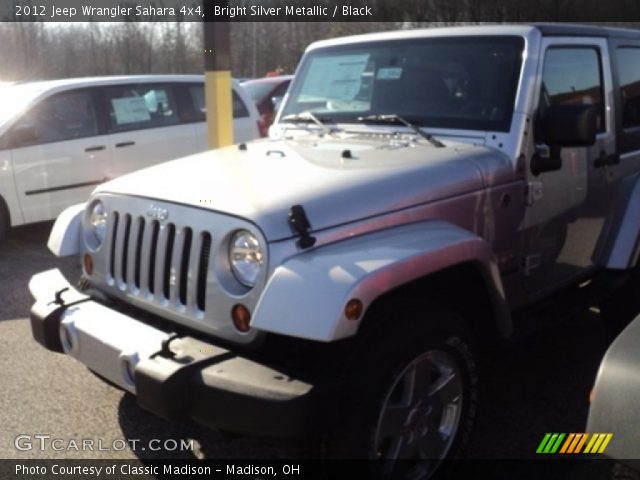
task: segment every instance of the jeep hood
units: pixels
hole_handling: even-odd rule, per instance
[[[257,224],[269,241],[292,237],[293,233],[288,223],[288,213],[292,205],[303,204],[313,232],[370,217],[475,191],[507,180],[512,168],[506,156],[482,146],[448,143],[445,148],[436,148],[425,141],[393,143],[389,140],[318,140],[265,140],[248,143],[245,151],[236,146],[206,152],[158,165],[123,176],[99,186],[95,191],[143,197],[204,208],[245,218]]]

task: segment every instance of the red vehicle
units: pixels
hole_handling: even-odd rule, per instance
[[[256,105],[260,116],[260,132],[262,136],[266,136],[268,128],[272,123],[274,119],[277,107],[285,94],[294,75],[284,75],[250,80],[243,82],[241,85],[246,89]]]

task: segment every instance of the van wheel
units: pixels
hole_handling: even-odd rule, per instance
[[[617,290],[600,304],[600,315],[604,322],[607,329],[613,337],[617,336],[640,312],[640,267],[636,267],[622,287]]]
[[[426,479],[442,472],[445,460],[459,457],[470,436],[477,405],[477,378],[475,357],[467,331],[459,317],[449,310],[421,308],[412,312],[410,317],[389,321],[386,328],[373,339],[367,340],[367,353],[354,371],[354,378],[349,382],[351,386],[349,410],[341,421],[342,425],[327,443],[327,452],[334,458],[366,458],[375,478],[415,478]]]

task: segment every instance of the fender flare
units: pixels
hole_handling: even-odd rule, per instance
[[[50,251],[59,257],[79,254],[81,251],[81,242],[82,216],[85,209],[86,203],[77,204],[67,208],[57,217],[50,234],[47,245]]]
[[[610,231],[609,238],[605,245],[604,264],[606,268],[617,270],[627,270],[638,264],[640,253],[640,173],[624,179],[622,183],[621,193],[617,201],[612,223],[613,227]]]
[[[637,316],[614,341],[607,351],[600,365],[596,379],[586,428],[588,432],[613,432],[613,438],[606,451],[607,456],[616,459],[640,459],[640,417],[638,413],[637,403],[640,396],[640,376],[638,370],[640,363],[640,352],[637,347],[640,342],[640,316]]]
[[[430,274],[464,263],[474,262],[481,268],[496,314],[499,332],[506,337],[511,331],[511,319],[499,273],[490,245],[486,241],[469,231],[444,221],[425,221],[355,237],[299,254],[276,268],[268,281],[256,307],[251,325],[256,329],[324,342],[328,342],[356,335],[363,316],[355,321],[346,319],[343,308],[350,299],[357,298],[363,302],[365,312],[374,300],[389,291]]]

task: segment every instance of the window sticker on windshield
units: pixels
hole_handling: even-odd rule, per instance
[[[369,54],[356,54],[328,57],[321,57],[313,59],[306,76],[306,80],[299,95],[307,97],[316,97],[320,99],[332,99],[348,101],[353,100],[361,88],[362,76],[369,60]]]
[[[126,98],[120,98],[111,100],[117,123],[119,125],[130,123],[150,121],[151,117],[144,97],[128,97]]]
[[[401,78],[403,69],[400,67],[392,67],[390,68],[380,68],[377,73],[376,78],[379,80],[396,80]]]

